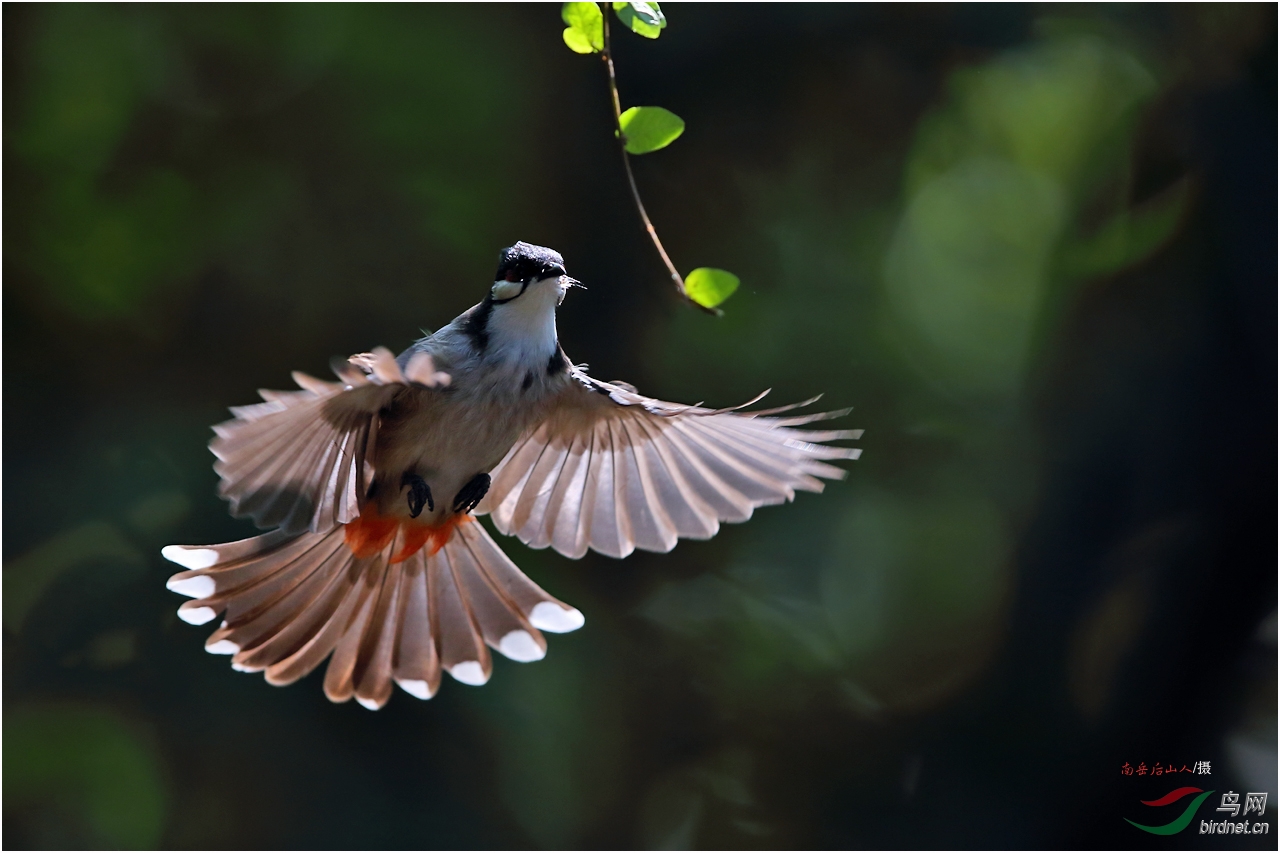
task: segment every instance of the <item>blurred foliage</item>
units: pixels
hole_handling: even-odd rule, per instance
[[[1143,217],[1143,225],[1134,227],[1123,188],[1129,169],[1138,108],[1155,94],[1157,82],[1133,55],[1093,35],[1057,36],[951,78],[951,103],[922,121],[906,170],[907,208],[885,260],[887,333],[897,340],[905,357],[944,394],[1010,396],[1021,388],[1030,357],[1047,343],[1034,337],[1055,330],[1064,300],[1052,291],[1072,286],[1063,274],[1061,254],[1072,249],[1071,238],[1094,227],[1101,232],[1084,272],[1105,276],[1141,259],[1170,236],[1178,220],[1178,206]],[[1096,228],[1100,210],[1111,220]]]
[[[656,4],[617,3],[612,14],[646,39],[613,37],[624,90],[634,103],[666,103],[698,131],[634,167],[674,258],[697,253],[744,276],[705,266],[687,278],[709,306],[734,293],[734,309],[718,321],[678,305],[631,206],[601,71],[572,55],[602,47],[600,8],[478,5],[6,5],[5,842],[9,847],[611,847],[680,848],[1117,846],[1129,795],[1103,783],[1142,750],[1222,764],[1221,786],[1274,773],[1274,640],[1253,634],[1274,596],[1274,230],[1275,8],[1243,5],[1110,7],[766,5],[684,9],[672,28]],[[159,547],[251,536],[216,497],[206,426],[297,368],[319,373],[330,355],[405,345],[482,297],[499,248],[520,239],[557,247],[589,289],[566,300],[558,329],[567,351],[604,380],[618,375],[663,398],[728,406],[771,386],[779,404],[820,393],[867,433],[848,480],[663,555],[572,561],[503,541],[515,561],[548,590],[587,613],[583,631],[552,639],[547,660],[525,666],[500,659],[484,689],[450,683],[428,704],[400,695],[379,714],[326,702],[316,677],[283,691],[229,670],[176,615]],[[1028,766],[1058,771],[1032,785]]]
[[[1051,292],[1075,286],[1058,261],[1072,238],[1098,210],[1097,196],[1125,199],[1113,189],[1130,167],[1137,106],[1155,92],[1155,79],[1132,55],[1094,35],[1052,35],[951,77],[949,100],[922,118],[906,160],[902,211],[888,241],[872,323],[854,318],[864,331],[833,340],[836,363],[869,363],[867,349],[884,341],[882,370],[906,387],[922,421],[916,429],[937,435],[938,451],[887,470],[857,465],[843,520],[798,519],[800,534],[826,542],[820,557],[786,558],[775,566],[752,567],[776,532],[753,526],[734,580],[711,585],[704,579],[675,583],[660,593],[654,616],[671,629],[697,624],[737,661],[780,663],[757,687],[772,694],[807,650],[813,676],[825,679],[841,672],[866,709],[912,706],[963,686],[995,647],[995,629],[1009,600],[1012,543],[1024,518],[1024,500],[1039,482],[1033,432],[1021,420],[1028,372],[1057,333],[1070,301]],[[803,289],[789,295],[795,311],[809,311],[808,300],[821,299],[824,311],[847,316],[860,281],[807,269],[829,246],[806,245],[786,268]],[[788,575],[813,574],[813,591],[766,620],[751,609],[782,594],[782,589],[745,590],[737,583],[749,574],[775,584]],[[791,352],[805,353],[806,323],[797,319],[783,326],[795,339],[779,343],[751,371],[758,376]],[[736,329],[715,340],[750,363],[765,336]],[[727,624],[746,621],[774,627],[742,636],[740,648],[722,641]],[[1141,258],[1126,245],[1106,255],[1111,265],[1091,272],[1110,275]],[[1159,218],[1160,232],[1140,235],[1148,251],[1168,239],[1179,219],[1170,214]],[[708,671],[736,671],[718,655],[705,661]],[[824,278],[847,285],[815,293],[810,283]],[[661,349],[678,353],[694,341],[664,342]],[[696,323],[679,330],[691,338],[704,336]],[[702,600],[708,609],[690,613],[691,602]],[[1132,220],[1127,205],[1111,215]]]
[[[46,13],[32,49],[33,85],[23,102],[31,105],[12,138],[14,148],[42,182],[27,240],[15,246],[25,264],[45,281],[66,307],[86,318],[115,319],[144,311],[159,289],[184,280],[211,262],[232,263],[289,216],[304,215],[309,192],[280,151],[245,157],[232,150],[208,150],[200,128],[233,123],[277,108],[325,75],[341,74],[346,85],[359,90],[349,119],[369,137],[373,154],[386,164],[396,188],[422,210],[423,228],[446,243],[488,258],[491,240],[476,240],[477,225],[491,216],[480,197],[500,197],[522,164],[518,134],[503,132],[526,121],[520,84],[501,54],[473,65],[465,92],[449,82],[467,43],[480,37],[481,21],[463,16],[455,24],[473,32],[444,34],[430,17],[368,11],[353,16],[347,6],[302,4],[278,10],[248,7],[225,10],[214,22],[198,11],[177,6],[154,10],[73,5]],[[164,106],[188,118],[188,127],[168,152],[121,176],[119,159],[151,112]],[[230,61],[245,78],[202,76],[202,63]],[[265,71],[275,78],[263,87],[254,82]]]
[[[3,579],[4,606],[3,613],[4,628],[15,632],[20,631],[27,613],[57,579],[69,570],[84,566],[110,562],[131,570],[134,575],[141,573],[144,557],[112,524],[96,520],[65,531],[5,564]]]
[[[498,793],[504,803],[538,848],[558,849],[574,845],[598,822],[618,793],[616,769],[625,748],[626,734],[617,722],[616,696],[591,681],[583,661],[562,655],[545,668],[511,667],[499,687],[481,699],[498,761]]]
[[[150,849],[159,846],[167,799],[157,757],[149,742],[134,731],[135,726],[109,710],[66,706],[27,706],[6,710],[4,722],[4,772],[6,805],[21,804],[38,810],[26,840],[34,848]]]

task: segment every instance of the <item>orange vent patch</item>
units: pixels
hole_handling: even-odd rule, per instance
[[[401,546],[389,563],[400,563],[428,545],[428,555],[435,555],[450,538],[456,526],[472,521],[471,515],[452,515],[439,525],[424,524],[412,519],[379,516],[372,506],[366,506],[359,517],[345,525],[344,537],[347,545],[357,558],[368,558],[384,550],[394,539],[398,531],[402,533]]]

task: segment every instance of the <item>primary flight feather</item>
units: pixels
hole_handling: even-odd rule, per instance
[[[270,684],[291,684],[330,657],[323,688],[330,699],[381,708],[396,685],[424,700],[436,694],[444,671],[466,684],[483,684],[491,673],[490,647],[519,662],[545,656],[544,632],[567,632],[582,626],[583,614],[537,587],[506,556],[473,516],[489,513],[498,531],[577,559],[589,549],[620,559],[635,549],[668,552],[679,538],[709,539],[724,521],[744,521],[756,507],[791,500],[797,490],[822,491],[822,480],[845,475],[832,461],[858,458],[860,450],[825,443],[861,437],[861,430],[796,429],[845,412],[781,416],[808,403],[754,412],[672,404],[645,397],[624,383],[598,381],[570,362],[556,338],[555,311],[572,285],[558,252],[520,242],[502,252],[494,284],[485,300],[396,357],[382,347],[334,365],[336,384],[295,372],[299,392],[260,391],[265,402],[231,409],[235,419],[215,426],[215,467],[233,515],[249,517],[268,533],[242,541],[208,546],[167,546],[162,555],[188,569],[170,578],[169,589],[190,597],[178,614],[193,625],[224,619],[205,644],[209,652],[231,655],[233,669],[263,673]]]

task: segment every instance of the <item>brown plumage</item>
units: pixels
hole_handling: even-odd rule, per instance
[[[809,403],[756,412],[677,405],[642,396],[625,383],[602,383],[569,364],[555,337],[554,310],[569,283],[558,254],[521,243],[504,252],[492,297],[397,357],[381,348],[336,364],[337,384],[294,373],[299,392],[261,391],[264,403],[232,409],[235,418],[215,427],[215,467],[233,514],[274,530],[246,540],[210,546],[167,546],[162,554],[188,569],[171,577],[168,588],[192,598],[178,612],[193,625],[224,619],[205,644],[209,652],[231,655],[234,669],[263,673],[270,684],[291,684],[329,658],[323,686],[327,697],[379,709],[397,684],[419,699],[435,695],[444,671],[466,684],[484,684],[492,670],[489,648],[517,661],[538,660],[547,652],[543,632],[569,632],[583,625],[583,615],[535,585],[504,555],[473,515],[490,514],[498,531],[578,559],[589,549],[620,559],[635,549],[668,552],[680,538],[710,538],[723,522],[745,521],[757,507],[792,500],[797,491],[822,491],[822,480],[845,476],[832,461],[857,459],[859,450],[824,443],[861,437],[861,430],[798,429],[845,412],[798,416],[785,413]]]

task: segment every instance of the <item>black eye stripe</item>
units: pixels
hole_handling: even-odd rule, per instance
[[[496,280],[529,282],[535,280],[561,276],[566,274],[565,269],[560,266],[538,267],[514,266],[503,271]]]

